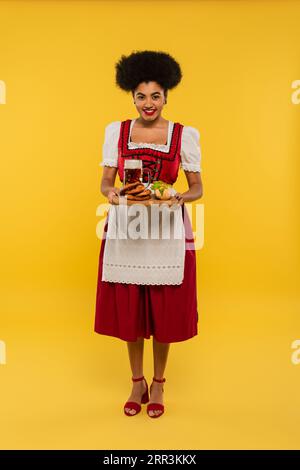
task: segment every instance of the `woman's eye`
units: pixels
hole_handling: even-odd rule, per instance
[[[157,99],[156,100],[160,98],[160,97],[161,96],[157,95],[153,97],[153,99]],[[140,96],[138,96],[137,99],[142,100],[144,100],[144,97]]]

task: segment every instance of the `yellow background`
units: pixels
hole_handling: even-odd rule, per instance
[[[292,82],[300,78],[300,1],[0,1],[0,77],[7,85],[6,104],[0,106],[1,202],[1,293],[0,339],[7,344],[7,365],[0,365],[1,415],[0,448],[170,449],[299,448],[300,366],[291,362],[292,342],[300,337],[299,307],[300,241],[299,140],[300,106],[292,103]],[[105,125],[111,121],[137,117],[131,97],[114,85],[114,65],[121,55],[144,49],[167,50],[181,63],[184,76],[179,88],[170,91],[163,117],[196,127],[200,131],[204,193],[205,227],[204,247],[197,252],[199,335],[188,341],[172,344],[165,376],[165,415],[158,420],[150,420],[144,410],[136,418],[125,417],[122,408],[131,388],[131,374],[125,341],[93,333],[96,284],[100,241],[96,236],[96,207],[106,199],[100,194],[102,147]],[[152,380],[152,340],[145,342],[145,377]],[[188,188],[183,171],[175,187],[181,192]]]

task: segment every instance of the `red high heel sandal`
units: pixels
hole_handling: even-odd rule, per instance
[[[140,404],[136,402],[132,401],[127,401],[124,406],[124,413],[128,416],[134,416],[140,412],[141,410],[141,405],[142,404],[148,403],[149,399],[149,395],[148,386],[147,382],[144,376],[137,378],[133,378],[132,376],[132,381],[137,382],[135,381],[140,381],[144,379],[146,384],[146,390],[142,396],[141,401],[141,404]],[[136,412],[132,415],[129,411],[128,413],[125,408],[130,408],[135,410]]]
[[[157,418],[161,416],[164,412],[164,405],[159,403],[151,403],[147,405],[147,413],[149,417],[153,418]],[[166,380],[165,378],[161,379],[157,379],[154,377],[153,376],[153,381],[155,381],[161,383],[165,382]],[[150,416],[149,411],[160,411],[160,413],[151,415]],[[151,395],[151,390],[152,384],[150,386],[150,393]],[[162,388],[162,392],[164,392],[164,388]]]

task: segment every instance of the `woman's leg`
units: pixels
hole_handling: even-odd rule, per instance
[[[156,340],[153,335],[153,348],[154,370],[154,377],[161,380],[164,376],[170,345],[170,343],[161,343]],[[163,393],[162,391],[164,383],[161,383],[153,381],[152,383],[151,390],[150,399],[149,403],[159,403],[163,404]],[[150,409],[149,414],[151,415],[158,414],[162,413],[158,410],[156,411]]]
[[[134,342],[127,342],[127,345],[130,363],[132,373],[132,377],[137,378],[143,376],[143,363],[144,341],[144,337],[140,337]],[[132,382],[132,391],[127,401],[134,401],[141,404],[141,398],[143,394],[146,390],[146,385],[144,380],[136,382]],[[125,408],[129,413],[134,414],[137,412],[134,409],[130,408]]]

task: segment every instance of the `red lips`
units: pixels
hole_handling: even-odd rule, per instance
[[[143,110],[145,114],[150,115],[154,114],[156,112],[155,108],[154,110],[147,110],[145,109]]]

